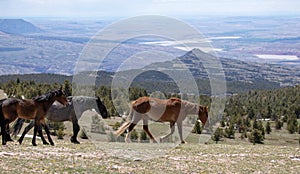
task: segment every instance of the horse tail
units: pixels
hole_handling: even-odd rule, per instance
[[[25,121],[25,119],[19,118],[15,121],[15,122],[13,126],[13,130],[12,134],[13,136],[17,136],[19,133]]]
[[[4,117],[2,109],[2,101],[0,101],[0,120],[4,120]]]
[[[2,126],[2,122],[4,122],[4,117],[2,109],[2,100],[0,103],[0,126]],[[2,132],[0,132],[0,135],[2,135]]]
[[[118,137],[119,136],[124,132],[125,132],[125,131],[129,126],[129,125],[132,123],[127,121],[125,122],[124,122],[122,126],[117,129],[119,130],[115,131],[115,133]]]
[[[122,124],[123,125],[119,127],[117,131],[115,131],[115,133],[118,137],[119,136],[124,132],[125,132],[125,131],[129,126],[131,123],[131,122],[133,115],[133,108],[131,108],[130,112],[126,119],[126,121]]]

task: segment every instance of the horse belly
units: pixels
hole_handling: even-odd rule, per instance
[[[63,108],[52,108],[52,106],[51,106],[47,114],[46,113],[46,118],[52,121],[59,122],[67,121],[71,121],[72,120],[71,118],[74,114],[75,113],[70,111]],[[76,118],[76,115],[75,116]]]
[[[150,118],[155,121],[164,122],[176,122],[177,118],[176,114],[167,112],[149,112],[145,114]]]

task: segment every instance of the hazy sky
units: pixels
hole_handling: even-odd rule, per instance
[[[7,17],[99,17],[104,16],[108,17],[113,16],[132,16],[149,14],[154,15],[183,16],[212,15],[222,15],[226,16],[230,15],[245,15],[249,16],[262,15],[300,15],[300,0],[129,0],[51,0],[0,0],[0,18]]]

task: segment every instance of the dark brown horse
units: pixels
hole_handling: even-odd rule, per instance
[[[182,143],[186,143],[183,139],[182,132],[182,122],[188,114],[196,114],[204,126],[208,118],[208,107],[200,105],[176,98],[172,98],[165,100],[155,98],[145,97],[141,97],[131,103],[131,110],[127,119],[128,121],[123,124],[115,133],[117,135],[121,135],[128,127],[128,133],[126,136],[125,141],[129,141],[130,133],[138,122],[143,118],[143,128],[153,142],[157,142],[156,141],[150,132],[148,128],[148,120],[151,119],[158,122],[170,122],[171,132],[160,139],[161,143],[167,138],[174,133],[175,129],[174,125],[177,123],[178,130],[181,142]]]
[[[5,145],[6,143],[7,132],[9,123],[13,122],[16,118],[31,119],[35,121],[33,138],[32,139],[32,144],[36,147],[36,137],[38,130],[41,135],[43,130],[38,128],[41,126],[45,129],[48,139],[51,145],[55,145],[54,144],[50,136],[49,130],[45,122],[45,116],[48,110],[52,104],[56,101],[60,102],[62,105],[66,106],[68,103],[67,99],[63,91],[60,88],[59,90],[55,90],[48,93],[44,95],[39,96],[32,99],[25,99],[9,98],[5,100],[1,103],[0,116],[1,127],[2,137],[2,144]]]

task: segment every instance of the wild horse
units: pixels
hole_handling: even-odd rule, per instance
[[[54,103],[49,109],[47,115],[46,113],[46,118],[49,120],[57,122],[71,121],[73,125],[73,135],[71,138],[71,142],[77,144],[81,143],[77,140],[77,136],[80,129],[80,127],[78,123],[78,120],[84,111],[91,109],[96,109],[96,110],[103,118],[107,118],[108,116],[107,110],[105,106],[99,97],[77,96],[69,96],[71,97],[67,97],[69,104],[68,106],[64,107],[62,105]],[[20,131],[25,120],[26,119],[19,118],[16,122],[13,127],[14,127],[13,135],[17,135]],[[22,135],[18,141],[21,144],[25,135],[34,125],[34,121],[31,121],[30,123],[25,129],[22,134]],[[47,144],[46,140],[44,139],[43,135],[40,135],[42,140],[44,144]],[[76,108],[76,113],[75,111]]]
[[[9,124],[18,118],[31,119],[35,121],[34,128],[34,132],[32,140],[32,144],[36,147],[36,138],[37,132],[42,135],[42,129],[40,129],[41,125],[45,129],[48,138],[51,145],[55,145],[54,144],[51,138],[49,130],[45,123],[45,116],[48,110],[52,104],[56,101],[60,102],[62,105],[66,106],[68,103],[67,99],[64,93],[61,89],[57,89],[59,90],[54,90],[47,93],[43,95],[36,97],[32,99],[25,99],[9,98],[5,100],[1,103],[0,116],[1,127],[2,137],[2,144],[4,145],[6,144],[7,130]]]
[[[129,141],[130,133],[138,122],[143,118],[143,128],[153,142],[158,142],[154,138],[150,132],[148,128],[148,120],[151,119],[158,122],[170,122],[170,126],[171,132],[160,139],[161,142],[167,138],[174,133],[175,129],[174,125],[177,123],[178,130],[181,142],[181,143],[185,143],[182,136],[182,123],[188,114],[196,114],[204,126],[208,118],[208,107],[200,105],[176,98],[172,98],[165,100],[155,98],[145,97],[141,97],[131,103],[131,109],[129,114],[127,118],[128,121],[123,124],[115,133],[117,135],[121,135],[128,127],[128,132],[126,136],[125,141]]]

